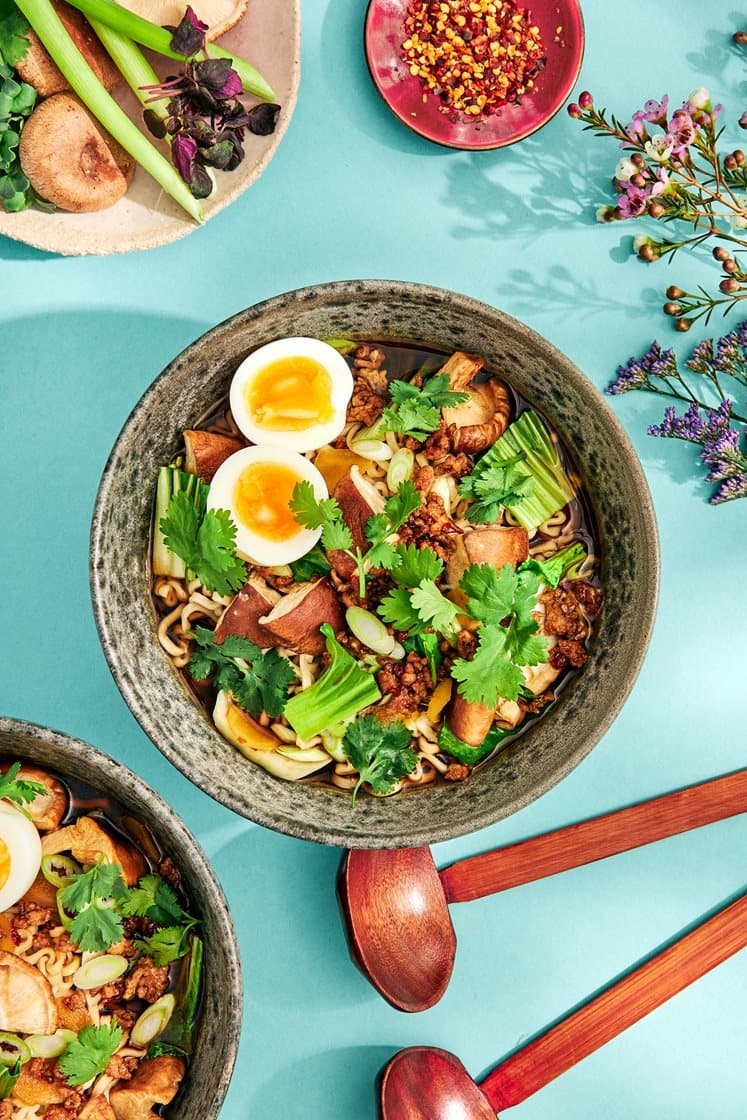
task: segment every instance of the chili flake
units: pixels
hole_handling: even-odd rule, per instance
[[[522,96],[534,90],[536,77],[546,62],[538,26],[532,24],[530,11],[517,7],[511,0],[410,0],[404,26],[407,37],[402,44],[403,56],[412,75],[418,77],[423,87],[440,98],[440,111],[447,113],[458,111],[472,118],[489,117],[508,103],[519,104]]]

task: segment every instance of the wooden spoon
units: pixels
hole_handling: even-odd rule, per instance
[[[456,949],[456,938],[447,903],[476,899],[616,854],[747,811],[747,769],[721,777],[461,861],[437,872],[429,848],[349,851],[344,858],[337,886],[352,955],[366,977],[391,1004],[404,1011],[415,1012],[431,1007],[442,997],[451,977]]]
[[[386,1067],[383,1077],[381,1099],[383,1120],[493,1120],[498,1110],[516,1105],[537,1091],[747,945],[747,894],[653,957],[500,1063],[478,1087],[458,1058],[449,1052],[429,1047],[414,1047],[401,1050]]]

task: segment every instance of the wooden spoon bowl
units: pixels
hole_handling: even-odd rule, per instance
[[[480,1089],[459,1059],[448,1051],[431,1047],[412,1047],[396,1055],[384,1071],[381,1089],[381,1120],[481,1120],[495,1120],[496,1114]]]

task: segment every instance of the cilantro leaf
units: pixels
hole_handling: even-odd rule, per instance
[[[383,568],[390,571],[396,568],[400,561],[399,555],[394,545],[386,541],[379,541],[371,546],[365,556],[369,568]]]
[[[47,787],[42,783],[17,778],[21,765],[21,761],[16,761],[9,768],[6,773],[0,775],[0,799],[8,800],[19,806],[30,803],[39,795],[48,793]]]
[[[402,482],[394,495],[387,499],[384,508],[384,514],[388,518],[390,525],[387,535],[397,532],[408,519],[422,504],[422,497],[412,481],[408,479]],[[366,531],[368,539],[372,539]]]
[[[70,877],[70,882],[57,894],[65,913],[75,914],[70,925],[71,939],[84,951],[99,952],[122,940],[123,930],[121,918],[114,905],[127,896],[127,889],[120,865],[101,860],[87,871]]]
[[[420,616],[412,604],[409,592],[406,588],[393,588],[381,601],[377,609],[380,616],[383,620],[393,626],[396,630],[406,632],[417,630],[420,625]]]
[[[333,498],[317,499],[313,486],[310,482],[303,480],[295,485],[289,506],[294,515],[295,520],[309,529],[314,529],[324,526],[327,522],[341,519],[341,512],[338,502]]]
[[[403,587],[413,588],[419,585],[422,580],[436,580],[443,570],[443,562],[430,547],[426,546],[419,548],[415,545],[405,545],[399,544],[396,549],[400,557],[400,561],[395,570],[394,580]]]
[[[458,691],[469,702],[494,705],[500,697],[515,701],[525,681],[520,666],[542,664],[549,658],[547,638],[538,633],[539,623],[532,613],[536,608],[539,579],[534,571],[515,572],[509,563],[497,572],[488,564],[469,566],[459,584],[467,596],[467,611],[481,622],[477,651],[471,661],[459,657],[452,666],[452,676],[460,682]]]
[[[180,906],[176,893],[165,881],[155,874],[148,874],[141,878],[136,887],[131,888],[119,908],[122,915],[147,917],[158,926],[166,927],[184,923],[192,920]]]
[[[396,721],[384,724],[373,714],[359,716],[348,728],[342,742],[343,750],[351,764],[359,772],[359,779],[353,791],[353,805],[362,784],[366,781],[375,793],[384,794],[392,792],[399,780],[411,772],[417,764],[417,754],[410,746],[412,734],[403,723]]]
[[[186,955],[189,948],[189,935],[196,922],[191,919],[187,924],[161,928],[149,936],[135,939],[134,946],[152,958],[156,966],[161,967],[166,966]]]
[[[319,546],[316,546],[298,560],[291,563],[291,568],[296,581],[303,582],[313,579],[320,575],[327,575],[330,571],[330,565],[323,551]]]
[[[246,581],[246,568],[235,551],[236,529],[227,510],[208,510],[202,515],[196,510],[191,497],[181,490],[173,494],[168,505],[166,515],[159,523],[166,547],[182,559],[188,568],[196,574],[206,588],[225,596],[239,590]]]
[[[70,1042],[59,1060],[60,1069],[67,1079],[68,1086],[76,1086],[84,1084],[99,1074],[103,1073],[110,1060],[122,1042],[123,1034],[122,1030],[115,1021],[110,1024],[103,1024],[98,1026],[86,1025],[80,1031],[76,1039]]]
[[[390,390],[393,406],[384,410],[381,420],[386,430],[408,434],[419,440],[423,440],[441,425],[441,408],[452,407],[469,399],[469,394],[451,391],[449,387],[449,378],[447,374],[438,374],[427,379],[419,386],[411,381],[396,379],[390,383]]]
[[[30,25],[14,3],[2,2],[0,6],[0,62],[4,62],[9,68],[15,68],[18,62],[25,58],[30,46],[28,36]]]
[[[263,653],[255,644],[237,635],[228,635],[222,643],[216,642],[214,632],[206,628],[197,626],[194,635],[197,646],[190,659],[189,668],[193,679],[202,681],[214,673],[214,684],[219,690],[230,692],[238,705],[255,717],[264,711],[271,716],[280,716],[288,699],[288,687],[296,676],[291,663],[273,648]]]
[[[353,543],[352,535],[350,530],[343,520],[328,522],[323,526],[321,540],[324,548],[330,551],[341,550],[347,550],[351,548]]]
[[[515,506],[534,491],[535,481],[531,473],[521,466],[526,456],[520,451],[515,456],[499,462],[493,461],[478,463],[472,473],[460,481],[459,490],[460,497],[473,499],[465,512],[468,521],[478,524],[491,523],[497,520],[502,509]]]
[[[426,579],[410,592],[411,603],[423,623],[447,636],[455,633],[459,628],[455,621],[460,609],[442,594],[432,579]]]

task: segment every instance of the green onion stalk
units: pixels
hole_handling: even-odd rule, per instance
[[[164,101],[150,102],[150,91],[144,88],[160,84],[160,79],[135,42],[96,19],[89,18],[89,22],[104,47],[128,84],[143,106],[148,108],[164,121],[168,117]]]
[[[17,6],[29,22],[49,54],[73,90],[101,124],[123,147],[196,222],[203,222],[202,209],[173,165],[147,139],[104,88],[76,47],[56,13],[49,0],[17,0]]]
[[[184,61],[183,57],[171,49],[171,32],[131,12],[113,0],[70,0],[71,5],[81,11],[89,20],[104,24],[128,38],[164,56]],[[205,56],[216,59],[229,59],[233,70],[238,74],[245,91],[269,102],[275,102],[275,94],[263,76],[250,63],[211,43],[205,52]]]

